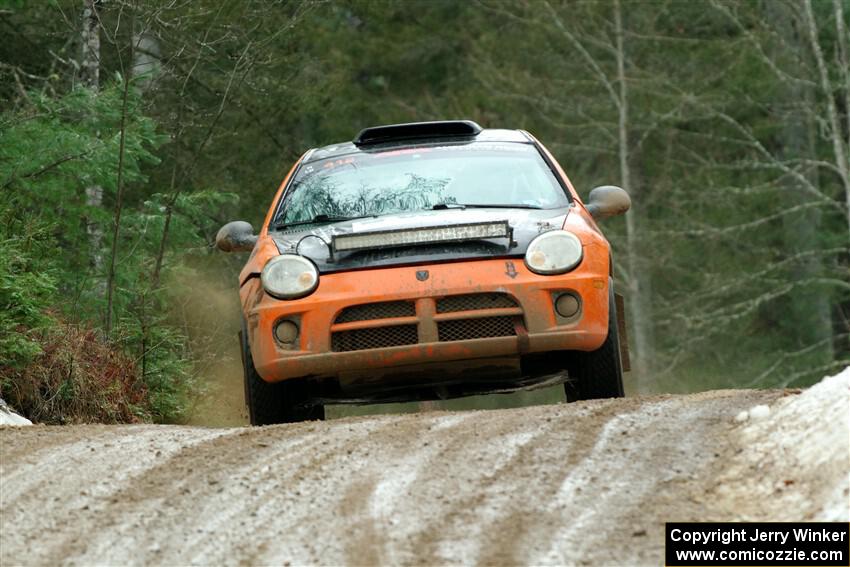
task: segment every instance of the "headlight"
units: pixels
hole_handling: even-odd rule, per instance
[[[271,259],[265,266],[261,274],[261,281],[266,292],[275,297],[282,299],[293,299],[305,296],[313,292],[318,284],[318,271],[312,262],[300,256],[291,254],[284,254]]]
[[[535,273],[547,275],[565,273],[576,267],[582,261],[583,251],[581,241],[573,233],[562,230],[556,230],[543,233],[530,243],[525,256],[526,266]]]

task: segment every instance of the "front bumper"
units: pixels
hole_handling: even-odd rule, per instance
[[[394,369],[457,362],[459,367],[466,361],[519,357],[525,354],[564,350],[596,350],[605,341],[608,327],[608,253],[602,246],[591,245],[586,248],[583,263],[571,273],[554,276],[540,276],[529,271],[521,259],[499,259],[377,269],[323,275],[317,290],[308,297],[289,301],[278,300],[265,294],[258,278],[250,278],[240,290],[254,363],[259,374],[269,383],[299,377],[338,378],[345,373],[360,372],[383,374]],[[415,344],[339,352],[332,340],[332,333],[400,326],[416,327]],[[443,340],[437,328],[442,321],[464,318],[511,317],[515,324],[515,335],[463,340]],[[506,294],[514,300],[516,307],[460,313],[437,313],[435,302],[447,296],[488,293]],[[339,323],[336,318],[347,307],[388,301],[408,301],[415,305],[415,314],[401,317]],[[568,291],[581,297],[581,314],[568,320],[558,317],[553,308],[553,299],[560,293]],[[290,347],[277,343],[273,333],[274,325],[282,319],[296,321],[299,327],[299,339]]]

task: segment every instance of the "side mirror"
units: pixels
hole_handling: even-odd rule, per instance
[[[622,214],[629,210],[631,204],[631,200],[628,194],[622,188],[615,186],[608,185],[594,188],[590,193],[586,207],[588,211],[597,221],[605,218]]]
[[[218,249],[224,252],[251,251],[254,247],[259,237],[254,234],[254,229],[250,223],[243,221],[233,221],[223,226],[218,232],[216,236],[216,245]]]

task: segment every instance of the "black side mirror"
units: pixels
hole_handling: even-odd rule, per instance
[[[259,237],[254,234],[254,229],[250,223],[243,221],[233,221],[223,226],[218,232],[216,236],[216,245],[218,249],[224,252],[251,251],[254,247]]]
[[[605,218],[622,214],[629,210],[631,203],[629,195],[620,187],[608,185],[596,187],[590,192],[588,201],[586,205],[587,210],[597,221]]]

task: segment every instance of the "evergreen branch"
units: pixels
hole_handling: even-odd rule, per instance
[[[78,154],[66,155],[49,164],[43,166],[36,170],[19,176],[13,175],[4,182],[0,188],[4,189],[9,186],[18,179],[36,178],[44,174],[53,169],[58,167],[67,162],[84,157],[91,153],[92,149]]]

